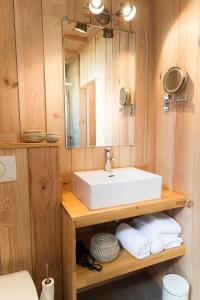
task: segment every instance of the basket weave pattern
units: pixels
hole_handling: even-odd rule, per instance
[[[120,251],[120,247],[118,242],[114,235],[106,233],[99,233],[92,237],[90,245],[90,252],[94,259],[99,262],[101,263],[105,263],[110,262],[116,259]]]
[[[32,130],[28,130],[30,131],[25,131],[23,134],[23,141],[27,143],[39,143],[44,141],[44,132],[41,130],[36,131]]]

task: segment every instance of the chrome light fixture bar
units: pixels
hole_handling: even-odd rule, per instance
[[[136,13],[136,9],[135,5],[131,4],[127,2],[122,2],[119,9],[116,13],[108,12],[110,11],[103,9],[105,8],[103,0],[90,0],[89,4],[88,5],[90,12],[96,15],[101,14],[105,14],[105,15],[121,17],[126,21],[130,21],[135,17]]]
[[[105,24],[98,22],[101,24],[99,25],[92,24],[89,22],[84,22],[84,23],[80,21],[74,20],[68,17],[69,16],[64,16],[66,17],[63,17],[62,22],[69,21],[67,22],[72,22],[76,24],[74,27],[74,29],[82,33],[86,34],[91,25],[94,27],[95,27],[102,30],[102,36],[105,38],[113,38],[114,36],[114,29],[111,27],[106,27],[104,26],[108,24],[107,23]],[[120,29],[120,31],[125,32],[127,32],[127,30]],[[133,33],[133,31],[128,31],[131,33]]]

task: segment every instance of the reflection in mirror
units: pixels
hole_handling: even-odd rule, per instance
[[[64,79],[65,91],[65,112],[66,144],[67,147],[106,146],[134,145],[134,128],[135,118],[129,109],[122,109],[120,102],[120,92],[123,87],[128,93],[126,107],[132,107],[134,103],[135,85],[135,34],[130,32],[125,32],[114,29],[114,37],[107,39],[102,36],[102,28],[90,25],[86,27],[85,33],[76,30],[77,23],[66,21],[63,24],[63,35],[64,70],[65,75]]]

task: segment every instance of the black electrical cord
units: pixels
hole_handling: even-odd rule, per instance
[[[77,241],[76,246],[76,263],[81,266],[89,269],[90,270],[94,270],[101,273],[102,267],[103,266],[95,262],[94,258],[91,255],[89,251],[85,246],[82,241]]]

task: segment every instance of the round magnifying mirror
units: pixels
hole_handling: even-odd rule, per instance
[[[168,94],[175,94],[177,93],[185,87],[187,80],[187,75],[185,71],[178,67],[171,67],[166,73],[164,77],[163,82],[164,91]]]
[[[123,87],[120,89],[120,103],[121,105],[125,105],[128,104],[129,97],[129,93],[127,89]]]

